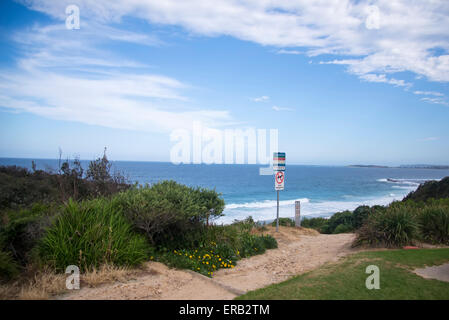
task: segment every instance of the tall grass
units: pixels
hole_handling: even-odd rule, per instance
[[[431,205],[425,208],[419,213],[418,219],[420,226],[421,234],[424,240],[434,243],[438,243],[449,244],[449,208],[441,205]]]
[[[91,270],[104,264],[125,265],[136,265],[146,260],[148,256],[149,248],[144,237],[133,232],[132,227],[117,208],[113,206],[110,200],[100,198],[93,200],[78,203],[70,200],[61,215],[59,215],[54,224],[50,227],[38,246],[39,255],[42,260],[54,267],[59,271],[64,271],[67,266],[76,265],[83,271]]]
[[[381,210],[371,214],[363,226],[359,229],[357,238],[355,244],[361,244],[378,245],[390,247],[396,247],[411,244],[419,237],[419,226],[416,220],[416,215],[414,211],[411,207],[403,205],[392,205],[386,210]]]

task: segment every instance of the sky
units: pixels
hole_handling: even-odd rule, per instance
[[[332,0],[302,1],[267,0],[167,1],[149,0],[60,0],[1,0],[0,8],[0,157],[56,158],[60,148],[65,157],[96,158],[107,147],[109,158],[116,160],[170,161],[170,152],[176,143],[170,136],[177,130],[191,130],[195,121],[214,130],[278,129],[280,151],[286,152],[287,163],[326,165],[372,164],[394,165],[405,164],[449,164],[449,1],[372,0],[368,1]],[[79,28],[75,28],[74,11],[67,9],[74,4],[79,10]]]

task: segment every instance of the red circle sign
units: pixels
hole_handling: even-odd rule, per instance
[[[284,179],[284,175],[283,171],[280,171],[276,173],[276,181],[278,184],[282,184],[282,183]]]

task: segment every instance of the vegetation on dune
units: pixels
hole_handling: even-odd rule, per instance
[[[290,218],[280,217],[279,220],[279,226],[294,227],[295,227],[295,222],[294,220]],[[276,226],[276,221],[277,220],[273,221],[271,225],[274,226]]]
[[[408,194],[404,199],[404,201],[410,200],[417,201],[427,201],[430,199],[436,199],[449,198],[449,177],[445,177],[445,178],[439,181],[428,181],[420,185],[415,191]]]
[[[421,185],[414,193],[410,193],[403,201],[396,201],[387,206],[361,206],[352,211],[346,211],[337,213],[327,219],[323,218],[307,218],[302,221],[302,226],[315,229],[322,233],[332,234],[346,232],[357,232],[357,238],[353,245],[362,245],[396,247],[415,244],[419,242],[425,242],[437,244],[449,244],[449,198],[441,198],[445,193],[449,177],[437,182],[435,181]]]
[[[0,192],[0,218],[0,281],[8,281],[27,270],[36,270],[31,273],[49,269],[63,273],[68,265],[77,265],[83,273],[95,271],[104,266],[135,266],[147,260],[156,260],[178,268],[186,268],[210,276],[219,268],[233,268],[239,259],[264,252],[268,249],[278,247],[274,237],[253,234],[252,230],[258,227],[251,218],[224,226],[214,225],[213,220],[222,215],[225,204],[220,194],[213,190],[189,187],[172,181],[163,181],[150,185],[141,186],[128,184],[121,174],[111,173],[111,164],[105,155],[89,163],[87,171],[83,169],[79,160],[62,162],[57,172],[38,171],[33,163],[32,170],[16,167],[0,167]]]
[[[111,200],[100,198],[78,203],[70,200],[40,241],[38,245],[39,256],[45,264],[52,266],[58,271],[64,272],[67,266],[76,265],[83,271],[91,270],[105,264],[110,264],[120,266],[130,266],[137,265],[147,260],[150,249],[144,237],[133,232],[131,224],[127,221],[118,208],[114,207]]]

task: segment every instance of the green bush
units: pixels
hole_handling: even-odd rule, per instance
[[[385,210],[376,211],[368,217],[365,224],[359,229],[355,244],[384,245],[390,247],[395,247],[412,244],[414,240],[418,238],[419,231],[415,213],[411,208],[405,205],[391,205]]]
[[[430,205],[419,212],[418,216],[418,220],[420,224],[420,229],[422,237],[425,241],[429,241],[433,243],[449,244],[449,207],[442,206]]]
[[[344,224],[340,224],[334,229],[333,234],[346,233],[352,232],[354,230],[352,225]]]
[[[368,218],[369,214],[376,210],[377,209],[373,207],[373,209],[368,206],[364,205],[365,206],[360,206],[356,208],[353,212],[353,216],[352,223],[353,229],[357,229],[361,227],[364,223],[367,218]]]
[[[279,217],[279,226],[294,227],[295,227],[295,222],[290,218],[281,217],[280,219]],[[276,226],[276,220],[272,222],[272,226]]]
[[[273,249],[278,247],[278,244],[275,238],[269,235],[263,235],[261,236],[264,244],[264,247],[267,249]]]
[[[423,201],[425,202],[431,199],[449,198],[449,177],[446,177],[440,181],[428,181],[422,184],[414,191],[409,193],[404,199],[404,201],[410,200],[417,201]]]
[[[1,251],[0,249],[0,280],[7,281],[12,279],[17,276],[19,272],[19,268],[17,264],[14,260],[9,252]]]
[[[147,259],[149,248],[144,238],[132,231],[132,227],[126,220],[119,209],[114,206],[112,202],[106,199],[99,198],[94,200],[78,203],[71,200],[58,217],[55,222],[48,230],[41,241],[38,248],[39,254],[43,261],[63,272],[68,265],[77,265],[81,270],[86,271],[103,264],[126,265],[136,265]]]
[[[165,181],[154,184],[151,187],[135,188],[116,195],[113,200],[115,205],[121,209],[126,217],[136,229],[145,234],[145,235],[153,245],[174,247],[185,246],[186,242],[192,242],[201,231],[205,224],[211,219],[221,216],[224,206],[224,201],[216,191],[199,188],[193,188],[171,181]]]
[[[183,245],[177,248],[169,247],[161,247],[154,253],[155,259],[173,267],[192,270],[208,276],[212,276],[214,272],[221,268],[233,268],[239,259],[263,253],[268,249],[277,248],[277,241],[269,235],[256,235],[251,233],[253,229],[257,227],[251,217],[242,221],[238,221],[232,224],[219,226],[215,225],[207,227],[193,236],[196,240],[197,245],[192,245],[193,242],[187,242]]]
[[[320,217],[315,217],[317,218],[304,218],[301,222],[301,226],[305,228],[309,228],[314,229],[323,234],[326,229],[327,231],[329,219],[324,218]]]
[[[31,251],[42,237],[46,228],[50,225],[51,217],[56,214],[57,208],[54,206],[36,203],[29,209],[24,209],[17,211],[12,211],[4,214],[3,222],[0,225],[0,241],[3,245],[5,249],[11,252],[13,258],[21,264],[24,265],[30,260],[30,255]]]
[[[327,227],[323,229],[324,233],[326,233],[330,234],[335,233],[336,228],[340,225],[350,226],[350,230],[345,231],[345,232],[352,231],[353,219],[352,212],[350,211],[344,211],[342,212],[338,212],[331,216],[328,220]]]

